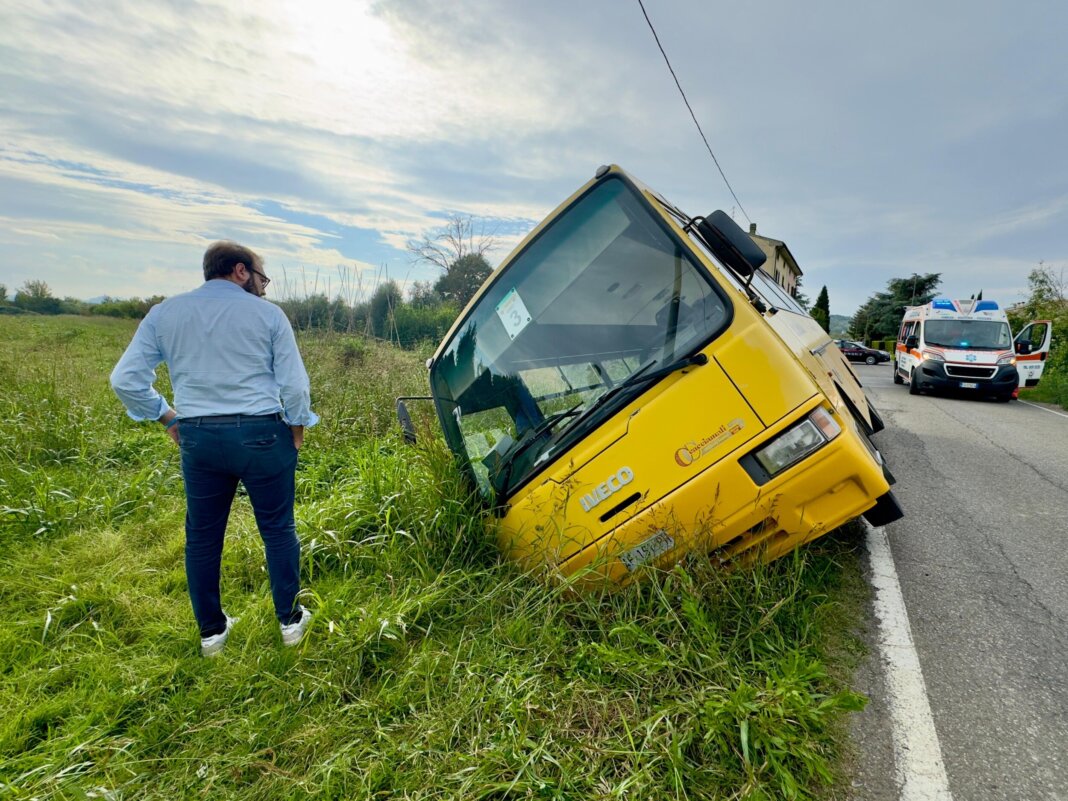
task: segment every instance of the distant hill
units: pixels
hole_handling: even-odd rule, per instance
[[[846,315],[830,314],[830,329],[829,333],[833,335],[845,335],[848,329],[851,317]]]

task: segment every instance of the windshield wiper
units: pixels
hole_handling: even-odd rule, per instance
[[[656,363],[651,362],[625,380],[603,393],[587,408],[580,411],[581,404],[548,416],[536,426],[527,430],[511,448],[502,455],[491,481],[497,493],[506,493],[509,487],[514,465],[520,456],[536,442],[542,441],[543,435],[553,429],[559,422],[570,417],[587,418],[596,410],[602,407],[612,398],[617,396],[624,390],[634,386],[652,381],[687,367],[705,365],[709,358],[703,353],[697,353],[682,358],[651,372],[644,372]]]
[[[588,417],[596,410],[604,406],[611,398],[615,397],[624,390],[642,383],[647,383],[687,367],[704,365],[709,361],[706,354],[699,352],[679,359],[659,369],[647,373],[643,371],[655,363],[654,361],[641,370],[605,392],[596,399],[593,404],[583,411],[581,417]]]
[[[579,414],[580,403],[568,409],[547,416],[542,421],[532,428],[527,430],[513,446],[503,454],[497,466],[493,482],[495,489],[502,493],[507,491],[511,476],[513,466],[520,455],[563,420]]]

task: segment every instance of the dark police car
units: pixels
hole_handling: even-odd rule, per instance
[[[849,340],[839,339],[834,342],[848,360],[858,362],[863,362],[870,365],[890,361],[891,357],[887,352],[866,347],[856,342]]]

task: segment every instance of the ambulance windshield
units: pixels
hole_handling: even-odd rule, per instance
[[[1011,348],[1011,336],[1008,324],[1004,322],[985,320],[928,320],[925,324],[924,337],[926,344],[954,349],[1003,350]]]

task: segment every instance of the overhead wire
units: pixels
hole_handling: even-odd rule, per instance
[[[717,169],[741,212],[747,221],[751,221],[726,176],[723,169],[718,161],[682,87],[644,5],[643,0],[637,0],[649,28],[663,57],[694,123]]]

